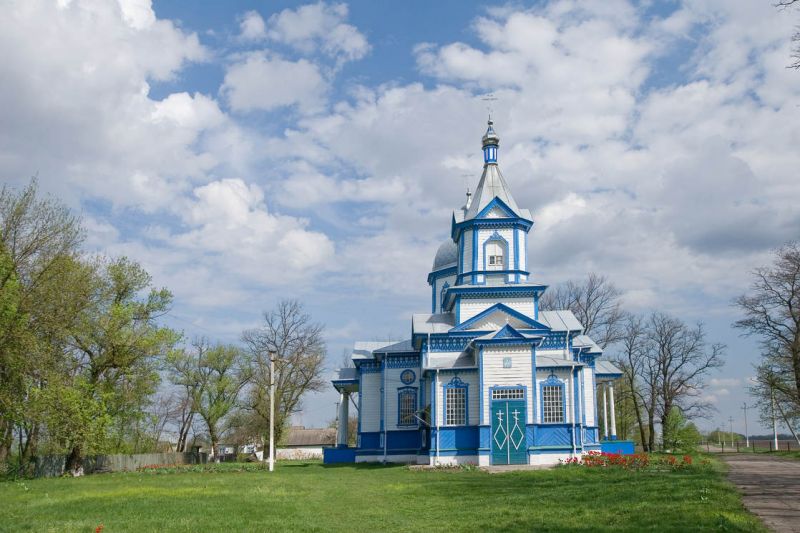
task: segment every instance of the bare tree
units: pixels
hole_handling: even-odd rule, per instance
[[[708,346],[703,325],[698,323],[693,329],[677,318],[661,313],[653,313],[649,320],[649,358],[655,365],[658,386],[660,422],[662,426],[662,441],[669,442],[667,418],[675,406],[679,408],[683,415],[688,418],[705,415],[711,406],[700,398],[705,378],[710,371],[723,366],[724,345],[717,343]]]
[[[642,376],[646,376],[645,371],[647,367],[646,353],[647,331],[641,317],[633,315],[627,317],[623,324],[620,343],[620,349],[615,361],[623,371],[623,377],[630,392],[636,420],[639,427],[641,442],[645,451],[649,451],[649,443],[642,412],[648,407],[650,421],[654,419],[655,403],[648,401],[655,393],[654,387],[646,388],[642,382]],[[644,381],[654,383],[652,379]]]
[[[792,37],[793,48],[791,53],[792,63],[787,67],[800,70],[800,30],[797,30]],[[799,0],[778,0],[774,5],[780,9],[787,9],[791,6],[795,5]]]
[[[783,391],[783,384],[784,378],[776,368],[770,367],[767,362],[757,366],[755,382],[750,388],[750,392],[756,399],[761,421],[766,428],[775,420],[776,424],[779,415],[796,440],[800,445],[800,439],[794,429],[800,417],[800,412],[792,398],[788,398]]]
[[[591,336],[600,347],[605,348],[621,339],[622,331],[622,325],[625,314],[621,307],[620,299],[622,292],[604,276],[590,273],[585,281],[581,282],[569,281],[546,292],[541,298],[539,304],[543,310],[570,309],[584,327],[584,333]]]
[[[244,331],[242,338],[249,348],[253,380],[248,395],[247,407],[251,409],[258,415],[259,424],[264,431],[269,425],[270,376],[269,372],[270,352],[275,352],[275,438],[279,441],[284,428],[292,415],[300,410],[302,397],[308,392],[322,390],[324,383],[321,376],[324,369],[325,343],[322,337],[324,326],[313,322],[298,300],[286,300],[279,303],[275,309],[264,313],[264,321],[260,328]]]
[[[794,241],[776,250],[773,266],[767,267],[759,267],[753,271],[754,280],[749,293],[738,297],[735,302],[744,314],[744,318],[734,323],[735,327],[742,329],[745,335],[759,337],[762,351],[762,363],[757,370],[773,372],[775,379],[769,378],[780,396],[791,402],[794,410],[800,410],[800,246]]]

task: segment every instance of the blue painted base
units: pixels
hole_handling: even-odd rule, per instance
[[[343,448],[323,448],[323,464],[354,463],[356,454],[356,448]]]
[[[602,452],[619,454],[624,455],[633,455],[635,452],[635,444],[633,441],[623,440],[604,441],[606,440],[600,442]]]

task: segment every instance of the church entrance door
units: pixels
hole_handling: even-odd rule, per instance
[[[524,388],[503,388],[492,390],[491,412],[492,416],[491,438],[492,444],[491,460],[493,465],[518,464],[527,464],[526,418],[526,403],[524,397]]]

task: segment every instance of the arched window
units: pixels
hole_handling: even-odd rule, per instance
[[[484,242],[483,247],[484,256],[483,261],[484,270],[491,271],[508,270],[509,266],[508,261],[508,242],[495,230],[492,235]]]
[[[457,376],[448,383],[443,386],[444,392],[444,422],[446,426],[461,425],[466,425],[468,422],[468,410],[467,406],[468,392],[468,384],[464,382]]]
[[[440,294],[440,312],[444,312],[444,302],[445,294],[446,290],[450,287],[449,282],[445,282],[443,286],[442,287]]]
[[[417,419],[415,415],[417,410],[417,387],[404,387],[399,389],[398,390],[398,426],[417,426]]]
[[[565,423],[565,404],[564,383],[553,374],[551,374],[548,379],[542,382],[541,389],[542,423]]]

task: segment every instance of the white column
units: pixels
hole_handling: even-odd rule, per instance
[[[613,382],[609,382],[608,387],[609,387],[610,405],[611,427],[611,440],[616,440],[617,436],[616,425],[615,410],[614,391]]]
[[[603,404],[603,416],[604,436],[604,440],[608,440],[609,436],[608,425],[608,420],[607,397],[607,384],[602,382],[601,386],[602,390]]]
[[[347,447],[348,443],[348,431],[349,409],[349,393],[344,391],[340,393],[340,400],[338,412],[338,421],[337,444],[338,447]]]

